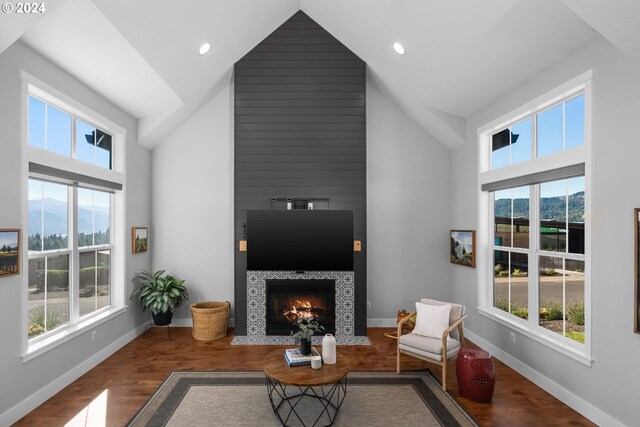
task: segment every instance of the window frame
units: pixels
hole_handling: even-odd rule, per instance
[[[109,196],[109,222],[110,236],[109,243],[105,244],[95,244],[88,246],[80,246],[79,242],[73,248],[74,252],[77,252],[77,258],[74,253],[74,262],[76,259],[80,267],[79,259],[83,253],[96,253],[95,260],[96,264],[95,277],[97,284],[97,277],[98,273],[97,264],[97,256],[98,252],[107,250],[111,253],[109,263],[110,267],[109,294],[109,305],[105,307],[97,309],[89,313],[82,315],[79,309],[77,311],[79,320],[88,319],[93,316],[98,316],[101,312],[110,310],[113,304],[112,281],[112,274],[114,264],[112,255],[114,250],[113,238],[114,232],[113,224],[114,204],[115,194],[106,192]],[[79,235],[77,225],[79,220],[79,216],[76,211],[74,227],[76,239]],[[75,283],[79,295],[80,280],[79,278],[80,268],[79,268],[73,272],[78,275],[78,279]],[[78,194],[79,188],[73,188],[74,200],[79,200]],[[74,209],[78,208],[80,204],[76,203]],[[97,189],[94,191],[102,191]],[[94,206],[95,208],[95,199]]]
[[[495,191],[490,192],[490,205],[489,220],[491,224],[489,248],[492,267],[492,272],[495,265],[494,258],[495,251],[501,251],[509,254],[509,259],[511,259],[511,254],[519,254],[527,256],[527,264],[530,265],[533,249],[532,250],[531,240],[533,233],[532,229],[531,210],[531,205],[532,189],[529,185],[529,229],[528,236],[529,242],[526,248],[515,246],[513,236],[511,238],[511,246],[497,245],[495,243]],[[494,281],[492,276],[491,285],[491,307],[496,308],[493,303],[495,299],[494,291],[495,287]],[[528,280],[527,289],[529,293],[527,300],[529,305],[531,300],[530,293],[530,275],[528,275]],[[513,195],[512,198],[512,210],[511,217],[513,221]],[[511,267],[509,267],[509,280],[511,280]],[[511,282],[509,281],[509,294],[511,293]],[[510,309],[511,301],[510,297],[508,303]],[[515,188],[523,188],[521,187],[512,187]]]
[[[23,275],[21,335],[22,339],[21,359],[24,363],[96,327],[126,310],[126,297],[125,262],[126,258],[125,207],[126,194],[125,183],[125,150],[126,130],[118,125],[49,85],[22,70],[21,74],[22,88],[21,122],[22,160],[23,224],[28,224],[28,179],[42,180],[67,185],[69,197],[69,247],[63,251],[70,254],[69,302],[70,310],[68,324],[29,339],[27,331],[29,323],[28,302],[28,273]],[[79,253],[93,247],[79,248],[77,242],[77,187],[110,192],[110,246],[111,251],[110,268],[110,305],[83,316],[79,316],[79,270],[74,266],[79,266]],[[75,127],[71,132],[72,152],[70,157],[29,145],[29,99],[30,95],[72,116],[72,124],[80,120],[110,134],[112,138],[111,170],[72,157],[75,153]],[[91,183],[86,184],[37,172],[30,172],[30,164],[71,172],[75,176],[83,176],[96,182],[112,183],[123,188],[117,191]],[[23,271],[28,272],[28,260],[53,255],[57,250],[39,252],[31,256],[23,257]],[[28,248],[28,231],[23,234],[23,247]]]
[[[593,197],[591,181],[591,151],[592,69],[580,75],[478,129],[478,251],[480,255],[478,266],[478,313],[522,334],[588,366],[592,363],[591,326],[591,279],[592,275],[591,248],[591,201]],[[585,190],[585,255],[541,250],[539,235],[539,183],[529,184],[529,248],[509,248],[519,253],[527,253],[529,257],[528,290],[529,315],[527,321],[493,306],[493,258],[493,250],[498,248],[492,240],[494,235],[494,191],[483,190],[483,185],[514,179],[528,175],[539,174],[580,164],[584,164]],[[584,301],[585,305],[585,342],[581,344],[539,325],[539,274],[537,268],[540,256],[569,259],[577,259],[585,263]],[[536,115],[576,96],[584,92],[584,145],[547,155],[537,158]],[[532,119],[531,160],[492,169],[491,135],[522,121],[529,117]]]

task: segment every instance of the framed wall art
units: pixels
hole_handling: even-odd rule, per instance
[[[639,308],[640,302],[640,208],[635,208],[634,213],[634,280],[634,332],[640,334],[640,312]]]
[[[476,250],[475,235],[475,230],[451,230],[450,235],[450,259],[452,263],[469,267],[474,268],[476,267],[476,258],[475,254]]]
[[[20,274],[20,257],[21,229],[0,229],[0,278]]]
[[[132,253],[135,254],[146,252],[148,251],[148,227],[132,227]]]

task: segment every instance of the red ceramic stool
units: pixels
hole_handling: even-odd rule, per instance
[[[484,403],[491,402],[495,384],[495,370],[491,354],[485,351],[468,348],[463,348],[458,352],[456,364],[456,372],[460,395],[469,399],[475,402]]]

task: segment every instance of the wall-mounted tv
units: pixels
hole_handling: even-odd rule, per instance
[[[353,240],[354,236],[353,211],[339,210],[249,210],[247,214],[247,270],[324,271],[352,271],[354,261]]]

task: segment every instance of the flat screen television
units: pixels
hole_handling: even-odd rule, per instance
[[[247,214],[247,270],[323,271],[352,271],[354,262],[353,239],[354,234],[353,211],[341,210],[249,210]]]

